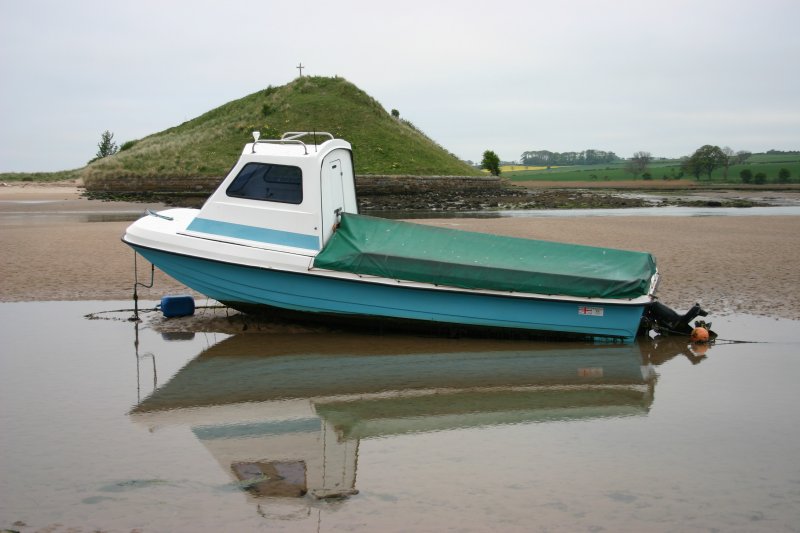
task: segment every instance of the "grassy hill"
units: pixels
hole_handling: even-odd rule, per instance
[[[224,176],[237,159],[245,143],[252,141],[251,131],[261,131],[261,138],[277,138],[285,131],[327,131],[350,142],[353,146],[357,174],[473,175],[477,172],[428,138],[408,122],[391,116],[376,100],[342,78],[303,77],[281,87],[269,88],[223,105],[183,124],[123,145],[117,154],[96,161],[79,171],[89,189],[93,182],[130,178],[164,178]]]

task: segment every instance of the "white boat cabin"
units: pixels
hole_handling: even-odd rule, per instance
[[[183,233],[188,235],[249,246],[313,256],[322,248],[330,237],[341,212],[357,213],[351,144],[325,132],[286,132],[281,139],[259,139],[259,133],[254,131],[254,142],[246,145],[238,161],[218,188],[209,198]],[[305,144],[302,139],[317,139],[328,138],[319,144]]]

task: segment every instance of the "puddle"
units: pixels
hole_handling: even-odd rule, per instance
[[[130,306],[128,302],[0,303],[4,349],[0,362],[0,527],[25,531],[62,528],[153,531],[278,529],[291,531],[384,530],[703,530],[789,531],[800,521],[800,427],[797,423],[800,322],[738,315],[711,318],[721,340],[712,347],[691,346],[679,338],[627,345],[429,338],[404,335],[372,335],[277,325],[236,334],[214,333],[198,319],[163,329],[155,316],[139,324],[127,321],[128,312],[101,313]]]

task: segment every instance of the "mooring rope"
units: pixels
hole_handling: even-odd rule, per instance
[[[134,283],[133,290],[134,310],[134,315],[127,320],[132,321],[140,321],[138,306],[138,296],[137,287],[140,285],[145,288],[152,288],[154,284],[154,266],[151,262],[151,277],[149,285],[139,282],[138,277],[137,254],[134,250]]]
[[[125,319],[114,317],[103,317],[98,315],[117,313],[121,313],[136,312],[137,310],[128,308],[130,309],[125,309],[107,310],[94,312],[84,315],[84,318],[91,320],[116,320],[133,321],[130,319]],[[223,305],[209,305],[205,306],[199,306],[195,307],[196,310],[219,309],[228,309],[228,307]],[[154,307],[150,308],[138,309],[138,312],[144,313],[160,311],[160,303]]]

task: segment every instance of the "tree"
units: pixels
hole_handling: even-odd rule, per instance
[[[752,155],[751,152],[742,150],[735,153],[735,163],[740,165],[745,163],[750,156]]]
[[[649,164],[652,159],[652,155],[648,152],[640,151],[633,154],[632,158],[628,162],[626,166],[626,171],[633,174],[634,178],[645,172]]]
[[[481,168],[489,170],[492,175],[496,176],[500,176],[500,161],[498,155],[494,152],[490,150],[486,150],[483,155],[483,158],[481,164]]]
[[[726,146],[722,148],[722,152],[725,157],[724,161],[722,165],[724,169],[724,180],[727,181],[728,177],[728,172],[730,165],[734,164],[735,160],[735,153],[732,148]]]
[[[98,145],[98,150],[96,154],[96,159],[103,158],[114,154],[119,150],[116,144],[113,140],[113,134],[107,130],[101,135],[101,141]]]
[[[400,114],[398,110],[393,108],[391,111],[391,116],[399,120]]]
[[[684,169],[695,176],[699,180],[700,175],[704,173],[707,174],[709,180],[714,169],[721,167],[725,164],[727,157],[719,146],[705,145],[694,152],[684,164]]]
[[[778,172],[778,182],[783,184],[788,183],[789,183],[791,175],[791,173],[789,169],[785,168],[781,168]]]
[[[695,179],[699,180],[702,169],[697,165],[695,160],[691,157],[686,157],[682,159],[680,168],[683,173],[694,175]]]
[[[755,183],[761,185],[766,183],[767,177],[765,173],[761,172],[757,173],[756,173],[754,177]]]
[[[745,168],[740,171],[740,177],[742,182],[746,184],[749,184],[753,179],[753,174],[752,172],[749,168]]]

